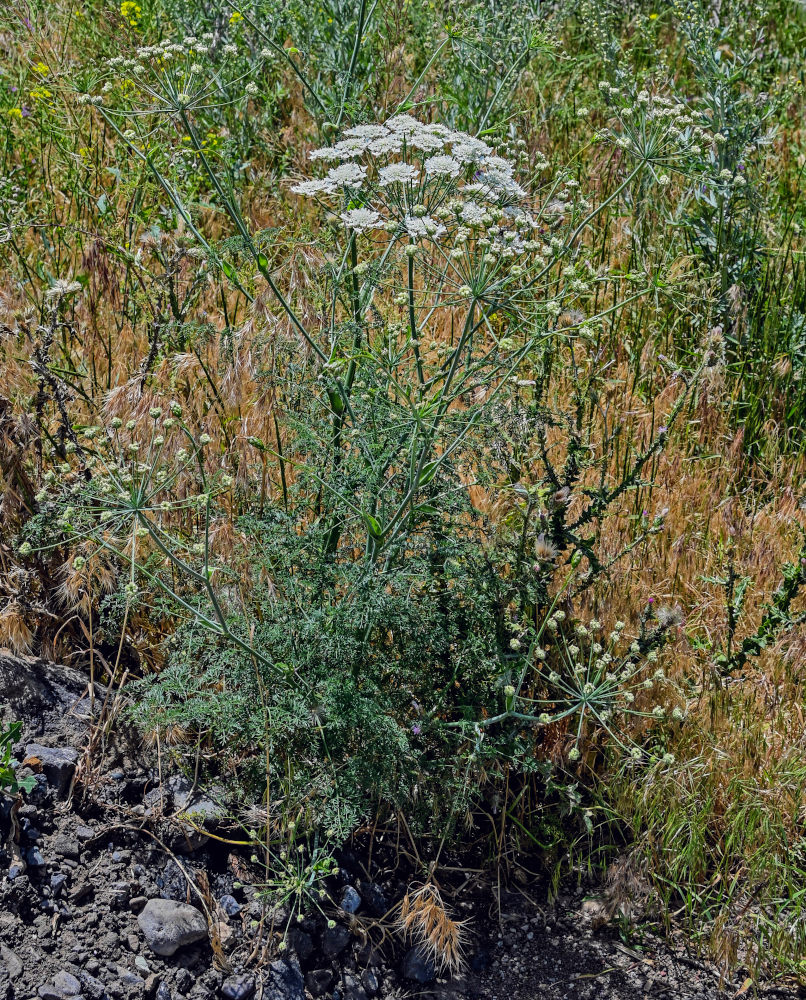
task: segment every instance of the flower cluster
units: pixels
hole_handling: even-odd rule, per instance
[[[644,89],[633,96],[603,80],[600,89],[613,115],[612,126],[597,134],[632,156],[640,164],[648,165],[662,184],[668,183],[667,170],[686,171],[693,163],[701,164],[704,151],[713,146],[717,140],[706,117],[679,100],[659,94],[653,94]]]
[[[407,114],[398,114],[383,124],[366,124],[347,129],[336,143],[311,151],[310,159],[328,166],[323,176],[299,181],[290,189],[296,194],[319,199],[350,233],[366,234],[381,245],[389,243],[383,234],[408,245],[406,251],[414,254],[418,245],[429,244],[441,258],[435,266],[446,289],[453,288],[460,298],[490,299],[517,285],[524,286],[569,250],[557,229],[562,220],[575,221],[577,213],[587,207],[573,180],[553,184],[550,203],[535,205],[516,177],[516,160],[501,155],[487,141],[439,124],[422,122]],[[539,154],[531,165],[536,172],[545,170],[548,162]],[[584,283],[570,291],[578,295],[588,289]]]
[[[36,497],[42,515],[47,518],[51,539],[46,547],[56,547],[65,541],[94,543],[88,554],[101,550],[124,557],[132,567],[150,552],[170,553],[172,562],[192,574],[200,560],[207,566],[208,553],[206,545],[176,529],[183,524],[183,515],[190,515],[191,523],[206,516],[212,499],[230,487],[233,480],[220,474],[212,482],[205,472],[204,449],[212,440],[205,432],[195,436],[181,419],[181,406],[172,402],[166,416],[161,407],[150,407],[143,435],[143,422],[113,417],[107,424],[87,426],[76,437],[80,444],[67,443],[68,460],[45,476],[43,488]],[[74,476],[69,457],[79,449],[90,480]],[[127,596],[132,599],[136,593],[133,571]]]
[[[660,691],[670,683],[658,661],[658,650],[670,628],[679,621],[674,610],[660,609],[656,628],[647,636],[628,642],[624,636],[625,624],[619,620],[606,636],[600,621],[577,622],[569,629],[564,611],[556,610],[545,622],[546,648],[534,645],[529,654],[534,661],[541,695],[535,698],[519,697],[519,702],[534,706],[539,724],[548,725],[567,718],[575,723],[575,739],[568,759],[575,760],[580,758],[579,746],[590,725],[606,732],[635,759],[641,759],[642,751],[636,746],[628,746],[622,734],[628,728],[623,724],[626,716],[636,716],[658,721],[671,718],[677,722],[684,717],[678,707],[669,712]]]
[[[203,111],[221,103],[221,92],[219,75],[211,71],[211,58],[215,50],[226,56],[237,55],[237,47],[228,43],[215,49],[216,38],[210,31],[198,37],[189,35],[181,41],[164,41],[158,44],[138,47],[133,57],[115,56],[106,63],[114,76],[102,86],[102,93],[107,95],[119,87],[121,96],[129,103],[141,98],[151,103],[132,112],[138,115],[166,115],[172,117],[191,111]],[[81,103],[100,103],[99,96],[84,95]]]

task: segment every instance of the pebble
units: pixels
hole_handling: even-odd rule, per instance
[[[350,939],[350,933],[348,929],[342,925],[338,925],[332,928],[327,928],[322,936],[322,952],[328,958],[333,958],[340,954],[346,947]]]
[[[242,908],[232,895],[226,894],[221,896],[219,903],[225,914],[229,917],[235,917],[241,912]]]
[[[341,895],[340,904],[341,908],[347,913],[352,914],[356,913],[361,905],[362,901],[361,897],[357,891],[352,886],[348,885],[344,887]]]
[[[26,745],[26,758],[35,758],[41,762],[42,771],[50,785],[56,789],[58,795],[64,794],[67,790],[72,779],[78,759],[78,751],[70,747],[46,747],[35,743]]]
[[[70,973],[65,971],[59,971],[54,978],[54,985],[62,997],[73,997],[77,996],[82,992],[82,988],[78,979]]]
[[[333,972],[329,969],[316,969],[306,974],[304,982],[309,992],[315,997],[321,996],[329,992],[333,985],[335,978]]]
[[[202,913],[191,905],[163,899],[150,899],[138,917],[138,923],[148,945],[155,954],[167,957],[172,955],[181,947],[207,938],[207,923]]]
[[[54,897],[58,897],[61,893],[67,881],[67,876],[63,874],[54,874],[51,876],[50,883],[51,889]]]
[[[247,974],[234,975],[225,980],[221,987],[221,995],[227,1000],[249,1000],[255,992],[256,986],[256,982],[254,976]]]
[[[417,946],[408,951],[404,957],[402,965],[402,972],[405,978],[424,984],[432,982],[436,977],[436,969],[432,959]]]

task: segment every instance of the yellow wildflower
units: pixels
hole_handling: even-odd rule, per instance
[[[128,22],[131,26],[136,27],[140,22],[142,14],[142,9],[140,5],[132,0],[123,0],[120,7],[120,13]]]
[[[34,64],[32,68],[34,72],[41,76],[47,76],[50,71],[48,66],[42,61],[38,61],[38,62]]]

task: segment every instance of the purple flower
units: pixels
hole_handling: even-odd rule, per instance
[[[419,723],[415,723],[411,725],[411,730],[414,735],[420,735],[421,731],[421,727]]]

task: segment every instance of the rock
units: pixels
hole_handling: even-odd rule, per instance
[[[344,996],[345,1000],[368,1000],[367,995],[362,985],[351,975],[345,973],[344,980]]]
[[[176,977],[176,985],[179,991],[185,994],[189,993],[195,984],[195,978],[186,967],[178,970]]]
[[[361,897],[371,914],[376,917],[381,917],[385,915],[389,908],[388,901],[384,892],[381,887],[374,883],[361,884]]]
[[[356,913],[362,902],[361,896],[352,886],[348,885],[344,887],[341,895],[340,904],[341,908],[347,913],[352,914]]]
[[[431,983],[436,977],[436,968],[431,958],[417,946],[408,951],[404,957],[401,970],[404,977],[421,984]]]
[[[41,1000],[63,1000],[62,995],[53,984],[44,984],[39,986],[37,993],[40,999]]]
[[[138,917],[138,923],[148,945],[154,953],[165,957],[173,955],[180,947],[205,939],[207,935],[207,923],[202,913],[192,905],[163,899],[150,899]]]
[[[165,981],[161,981],[156,991],[155,1000],[172,1000],[172,993],[169,987]]]
[[[141,912],[146,905],[148,901],[147,897],[140,895],[132,898],[129,902],[129,909],[136,914]]]
[[[85,970],[79,974],[79,978],[83,992],[91,1000],[102,1000],[106,992],[103,983],[90,974],[90,972]],[[98,971],[97,963],[92,966],[94,971]],[[88,968],[91,963],[87,962]]]
[[[25,856],[27,863],[30,868],[41,868],[45,867],[46,862],[39,848],[35,847],[31,847],[26,852]]]
[[[65,731],[66,727],[77,728],[77,716],[89,714],[87,676],[84,671],[27,656],[14,656],[2,651],[0,655],[0,689],[3,693],[3,704],[12,718],[24,719],[30,730],[42,734],[47,729]],[[95,684],[96,696],[102,699],[105,689]]]
[[[288,933],[286,938],[288,945],[295,953],[301,962],[305,963],[312,954],[314,950],[314,946],[312,938],[305,932],[298,928],[292,928]]]
[[[225,980],[220,989],[221,995],[228,1000],[249,1000],[254,995],[256,988],[256,982],[254,976],[248,974],[232,975]]]
[[[64,834],[59,834],[52,838],[50,845],[52,849],[58,856],[75,860],[79,860],[80,856],[79,844],[77,840]]]
[[[24,969],[23,963],[13,951],[0,942],[0,961],[4,967],[10,979],[14,979],[18,977],[23,973]]]
[[[54,978],[54,985],[62,997],[73,997],[77,996],[81,993],[82,989],[81,985],[78,979],[70,973],[65,971],[58,971]]]
[[[40,769],[47,779],[48,783],[56,789],[57,795],[61,796],[66,793],[73,777],[78,759],[78,751],[71,747],[61,747],[51,748],[35,743],[26,745],[26,756],[23,763]]]
[[[80,840],[88,840],[94,837],[96,831],[91,827],[83,824],[79,824],[74,827],[75,836]]]
[[[298,964],[294,960],[288,961],[276,960],[269,966],[269,977],[263,992],[263,1000],[305,1000],[304,980]]]
[[[232,895],[226,894],[220,898],[219,903],[222,909],[227,916],[232,918],[236,916],[241,912],[242,908]]]
[[[306,987],[311,994],[315,997],[322,996],[330,991],[335,979],[334,975],[330,969],[316,969],[306,974],[304,981]]]
[[[361,976],[361,982],[367,994],[371,996],[378,992],[380,985],[377,975],[370,969],[365,969]]]
[[[148,975],[151,971],[147,961],[142,955],[136,955],[134,964],[136,968],[141,972]]]
[[[54,898],[58,898],[60,896],[67,881],[67,876],[60,873],[52,874],[50,881],[51,890]]]
[[[328,958],[333,958],[340,954],[348,945],[350,938],[350,933],[348,929],[342,925],[338,925],[332,928],[327,928],[322,936],[322,952]]]

